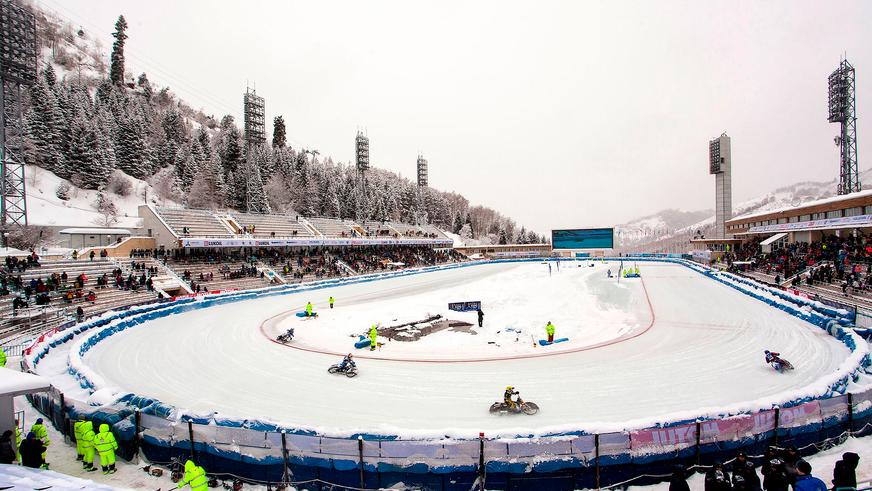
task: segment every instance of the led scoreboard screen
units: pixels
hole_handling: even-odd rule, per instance
[[[614,228],[598,228],[596,229],[580,229],[552,230],[552,249],[610,249],[614,248]]]

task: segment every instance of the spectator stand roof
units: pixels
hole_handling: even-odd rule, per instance
[[[131,235],[130,231],[126,229],[102,228],[91,228],[82,227],[78,228],[66,228],[59,231],[60,234],[103,235]]]

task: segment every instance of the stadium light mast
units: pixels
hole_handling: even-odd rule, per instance
[[[244,96],[244,136],[246,152],[246,198],[245,202],[246,212],[261,211],[252,209],[252,197],[255,188],[262,185],[258,180],[253,166],[258,164],[255,160],[256,150],[266,144],[265,113],[265,101],[263,97],[257,95],[254,89],[247,87]]]
[[[419,154],[417,160],[417,179],[416,200],[415,225],[421,225],[422,223],[421,211],[423,200],[424,188],[428,187],[428,161],[424,158],[422,154]]]
[[[840,147],[840,178],[837,192],[840,196],[861,190],[858,168],[856,132],[855,70],[847,59],[842,59],[838,68],[828,76],[828,122],[840,124],[840,133],[835,139],[835,144]]]
[[[718,137],[713,139],[709,143],[709,168],[710,174],[715,174],[716,184],[715,228],[713,238],[722,239],[726,237],[725,223],[731,216],[731,141],[725,132]]]
[[[366,173],[370,167],[369,138],[362,131],[358,130],[355,140],[355,148],[356,166],[363,205],[364,212],[368,215],[367,199],[366,192]],[[369,217],[363,217],[364,220]]]
[[[11,0],[0,0],[0,227],[5,245],[7,233],[9,225],[27,225],[27,213],[24,156],[24,120],[22,114],[22,87],[33,85],[37,79],[36,59],[36,20],[32,11]]]

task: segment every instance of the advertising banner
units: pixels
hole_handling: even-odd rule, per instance
[[[630,432],[631,448],[634,450],[643,448],[671,446],[686,447],[696,444],[696,424],[690,424],[688,425],[675,426],[664,428],[639,430]]]
[[[481,301],[467,301],[465,302],[457,302],[449,303],[448,306],[449,310],[460,312],[477,311],[481,309]]]
[[[323,238],[299,239],[295,238],[281,239],[248,239],[226,238],[205,239],[191,238],[184,238],[179,240],[183,248],[214,248],[259,247],[304,247],[327,246],[353,246],[376,245],[417,245],[450,246],[454,243],[449,239],[382,239],[378,238],[366,239],[353,239]]]
[[[832,218],[799,222],[775,224],[750,227],[749,232],[754,233],[785,232],[801,230],[805,230],[824,229],[836,227],[867,227],[872,226],[872,215],[856,215],[858,216]]]

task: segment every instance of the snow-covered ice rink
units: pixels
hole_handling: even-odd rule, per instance
[[[607,279],[606,270],[616,271],[617,263],[562,262],[559,271],[537,262],[488,264],[232,303],[156,319],[105,339],[88,352],[83,361],[117,391],[132,391],[196,413],[271,421],[330,434],[364,432],[410,436],[533,434],[572,430],[604,431],[643,427],[654,422],[755,408],[789,399],[823,375],[833,372],[850,352],[822,330],[678,264],[640,263],[643,279]],[[476,333],[440,331],[415,342],[386,341],[379,351],[355,350],[351,344],[375,322],[388,326],[438,314],[476,324],[476,313],[449,312],[447,302],[481,300],[486,325]],[[536,416],[494,416],[487,409],[510,384],[542,409]],[[56,380],[65,376],[68,343],[38,365],[38,372]],[[361,375],[351,379],[326,372],[347,351],[355,351]],[[780,375],[763,362],[763,349],[779,350],[797,369]],[[557,326],[557,337],[570,337],[570,342],[534,348],[532,340],[545,337],[544,326],[549,319]],[[298,335],[289,347],[272,341],[275,335],[292,326]],[[311,300],[320,317],[308,320],[292,316]],[[329,295],[336,297],[336,309],[326,308]]]

